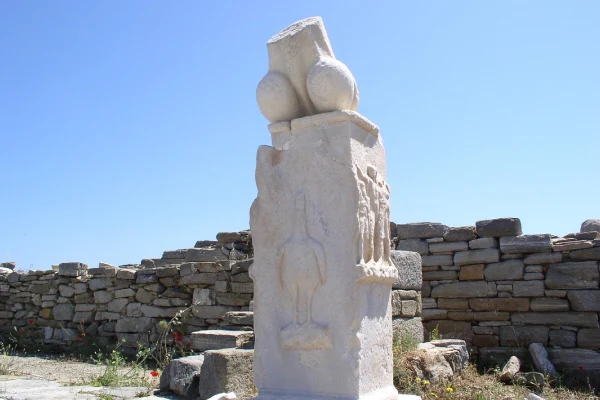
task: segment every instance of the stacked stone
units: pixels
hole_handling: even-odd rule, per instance
[[[464,339],[487,363],[489,358],[506,359],[511,355],[521,355],[530,342],[552,347],[550,355],[566,368],[577,368],[572,364],[583,358],[593,360],[597,369],[600,364],[600,332],[598,320],[600,309],[599,263],[600,257],[600,233],[594,231],[571,234],[559,239],[548,234],[534,235],[523,235],[520,220],[516,218],[503,218],[492,220],[478,221],[475,226],[453,228],[437,223],[397,224],[397,249],[418,252],[422,258],[423,284],[423,320],[428,333],[437,328],[444,337]]]
[[[423,342],[424,337],[423,326],[421,318],[422,308],[422,299],[421,288],[422,284],[421,257],[418,253],[410,251],[392,251],[392,261],[398,270],[400,278],[393,285],[393,289],[391,294],[393,326],[394,334],[402,336],[403,338],[410,337],[417,343]]]
[[[214,329],[252,330],[252,314],[243,318],[235,313],[248,311],[254,287],[247,272],[252,260],[251,238],[248,231],[233,233],[219,233],[217,242],[206,241],[198,242],[194,248],[163,252],[162,259],[143,260],[141,264],[129,264],[116,267],[103,263],[96,269],[79,262],[60,263],[56,269],[45,271],[13,271],[15,263],[3,263],[0,269],[0,333],[5,337],[19,335],[22,343],[66,344],[81,339],[83,335],[95,336],[97,344],[111,344],[118,340],[123,348],[135,348],[140,344],[148,344],[158,341],[167,321],[180,314],[178,329],[184,336],[180,340],[188,340],[191,333],[201,330]]]

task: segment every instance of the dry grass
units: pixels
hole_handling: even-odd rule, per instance
[[[426,380],[418,378],[411,367],[411,362],[419,358],[416,353],[411,351],[396,352],[394,361],[395,371],[394,382],[400,393],[418,395],[424,399],[483,400],[504,400],[525,399],[532,390],[524,386],[518,385],[508,385],[501,383],[498,379],[498,371],[491,371],[486,374],[479,373],[473,365],[469,365],[460,375],[456,376],[450,381],[433,384]],[[567,389],[555,383],[553,388],[548,384],[537,394],[546,400],[584,400],[600,399],[594,393],[594,389],[590,387],[580,390]]]

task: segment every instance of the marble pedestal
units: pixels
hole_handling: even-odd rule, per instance
[[[269,125],[273,146],[262,146],[258,149],[256,175],[258,194],[249,214],[255,257],[250,272],[255,284],[254,311],[255,346],[254,373],[259,399],[395,399],[399,396],[393,385],[392,326],[390,298],[392,284],[398,277],[396,268],[391,264],[389,242],[389,188],[386,183],[385,153],[378,127],[354,111],[333,111]]]

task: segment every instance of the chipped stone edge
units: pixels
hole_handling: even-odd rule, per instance
[[[343,110],[341,111],[336,111],[298,118],[291,121],[276,122],[269,125],[268,128],[272,135],[297,131],[309,128],[318,127],[324,125],[329,125],[341,122],[350,121],[354,123],[367,132],[377,137],[379,133],[379,127],[357,112],[349,110]]]

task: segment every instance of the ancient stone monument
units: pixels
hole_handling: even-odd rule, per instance
[[[349,69],[334,57],[321,17],[302,19],[268,40],[269,71],[257,86],[257,99],[261,112],[269,120],[273,146],[262,146],[258,149],[256,175],[258,194],[250,213],[255,259],[250,272],[255,284],[254,323],[256,335],[254,369],[259,398],[286,398],[395,399],[398,394],[392,383],[392,324],[390,298],[392,285],[399,277],[391,261],[389,219],[389,187],[386,182],[385,152],[378,127],[356,112],[359,96],[356,83]]]

